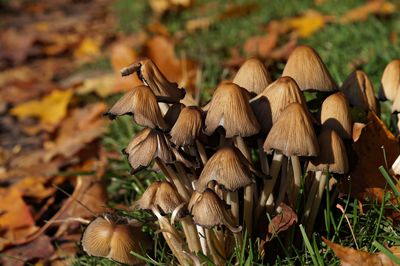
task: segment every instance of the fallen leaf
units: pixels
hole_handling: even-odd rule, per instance
[[[54,248],[49,237],[44,234],[33,241],[27,244],[19,246],[14,247],[4,251],[0,257],[1,265],[6,266],[22,266],[26,263],[34,259],[44,259],[50,257],[54,252]]]
[[[279,34],[276,32],[270,32],[265,36],[257,36],[251,37],[247,39],[244,45],[244,50],[247,54],[256,55],[261,57],[264,58],[268,57],[272,50],[277,46],[279,39]]]
[[[285,19],[283,19],[281,23],[284,28],[287,27],[292,30],[293,30],[297,33],[299,37],[304,38],[309,37],[319,30],[323,28],[328,21],[332,20],[332,17],[323,15],[315,10],[308,10],[302,15],[298,17],[294,17]]]
[[[76,87],[76,93],[79,94],[83,94],[94,93],[103,98],[107,97],[111,94],[117,92],[114,88],[116,80],[115,77],[116,76],[112,73],[108,73],[110,74],[105,74],[93,77],[89,77],[85,79],[81,85]],[[130,75],[133,76],[135,75]]]
[[[74,51],[74,57],[78,59],[84,58],[87,57],[91,57],[98,56],[100,53],[100,48],[102,43],[100,39],[98,38],[94,38],[88,37],[83,39],[79,45]]]
[[[292,208],[287,205],[283,203],[279,205],[281,209],[281,212],[274,217],[272,219],[268,226],[268,230],[266,240],[267,241],[271,240],[274,237],[279,233],[283,231],[285,231],[293,225],[297,223],[298,219],[297,215],[292,209]]]
[[[172,10],[174,10],[178,8],[186,8],[190,7],[193,3],[193,0],[149,0],[149,4],[151,8],[156,15],[161,15],[167,11]]]
[[[361,265],[368,266],[374,266],[378,265],[385,266],[395,266],[396,264],[388,257],[382,253],[371,254],[367,252],[360,250],[356,250],[352,248],[342,246],[338,244],[334,243],[323,237],[322,236],[323,241],[333,250],[335,254],[340,260],[342,266],[357,266]]]
[[[12,186],[13,188],[17,188],[25,197],[30,197],[41,200],[50,196],[55,192],[55,188],[51,187],[46,187],[45,184],[48,180],[48,178],[47,177],[39,176],[29,176],[19,181]]]
[[[174,46],[172,40],[163,36],[155,36],[147,41],[146,45],[146,49],[148,57],[152,59],[169,81],[178,83],[179,87],[184,87],[188,92],[193,92],[195,85],[197,70],[197,66],[195,62],[185,59],[178,59],[175,53]]]
[[[386,1],[382,1],[379,0],[375,1],[368,1],[363,5],[359,7],[350,10],[346,13],[340,18],[340,22],[346,24],[346,23],[350,23],[364,21],[372,14],[383,15],[393,14],[396,10],[396,6],[392,3]]]
[[[352,145],[355,155],[348,157],[354,161],[350,164],[355,166],[351,171],[348,178],[342,178],[339,187],[340,192],[347,194],[351,188],[350,194],[360,199],[362,199],[368,196],[382,200],[385,187],[387,182],[380,172],[378,168],[386,165],[385,158],[386,158],[388,166],[391,166],[400,152],[398,139],[390,132],[382,121],[372,112],[370,112],[367,118],[367,122],[365,126],[360,125],[361,133]],[[358,133],[354,135],[357,137]],[[385,152],[386,156],[382,153]]]
[[[17,116],[20,120],[28,117],[35,117],[39,118],[42,123],[47,124],[53,126],[58,124],[66,115],[67,111],[67,107],[71,99],[73,94],[72,90],[53,90],[51,93],[40,100],[34,100],[30,101],[20,104],[15,107],[11,109],[11,114]]]
[[[2,31],[0,38],[0,59],[4,59],[9,60],[14,64],[19,64],[23,62],[27,58],[29,54],[35,38],[32,32],[26,31],[18,31],[14,28],[10,28]]]
[[[104,133],[106,126],[106,121],[102,118],[102,114],[106,111],[107,106],[103,103],[97,103],[88,105],[82,108],[76,109],[72,111],[70,116],[64,120],[60,127],[59,132],[60,132],[55,141],[47,142],[45,146],[46,150],[46,154],[43,161],[47,162],[51,161],[55,156],[59,155],[66,159],[70,158],[82,149],[86,145],[94,140]]]

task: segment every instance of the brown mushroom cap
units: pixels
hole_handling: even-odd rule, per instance
[[[281,77],[272,83],[267,87],[258,95],[249,102],[257,119],[264,133],[268,133],[272,126],[276,121],[281,113],[286,108],[288,104],[296,102],[304,106],[305,109],[307,109],[305,100],[303,95],[297,85],[295,81],[290,77]]]
[[[317,156],[319,151],[317,139],[313,128],[311,120],[307,112],[301,104],[297,103],[290,103],[281,114],[276,122],[272,127],[264,143],[264,150],[267,152],[271,152],[272,150],[276,150],[288,157],[293,155],[300,156]]]
[[[196,199],[192,201],[193,203],[190,210],[193,217],[195,223],[202,226],[207,228],[211,228],[215,226],[219,226],[224,225],[228,227],[231,231],[236,232],[241,230],[240,228],[236,228],[232,220],[227,211],[227,205],[219,198],[215,192],[210,189],[206,189],[203,193],[199,194],[194,194]]]
[[[121,74],[124,76],[131,74],[134,72],[136,72],[141,80],[147,85],[149,86],[156,96],[167,96],[173,101],[177,102],[184,97],[185,93],[185,89],[179,89],[177,84],[169,81],[165,77],[156,65],[151,59],[144,59],[129,66],[121,70]]]
[[[103,257],[122,263],[129,265],[135,265],[142,264],[144,262],[129,253],[132,251],[143,255],[142,248],[150,248],[150,241],[146,235],[141,230],[141,228],[129,224],[127,220],[120,217],[116,217],[113,215],[107,215],[104,217],[98,217],[89,224],[82,235],[81,243],[84,251],[91,256]]]
[[[133,170],[139,169],[141,167],[147,167],[154,158],[159,158],[163,161],[167,163],[173,162],[173,157],[169,145],[168,145],[164,135],[160,132],[154,129],[145,128],[135,136],[124,151],[128,155],[128,159]]]
[[[170,214],[185,202],[179,194],[173,185],[172,185],[167,181],[156,181],[151,184],[145,191],[142,195],[140,199],[135,202],[132,207],[134,208],[148,210],[152,210],[152,208],[157,208],[162,212],[166,214]]]
[[[255,92],[253,93],[259,94],[267,86],[272,82],[270,74],[264,65],[261,61],[255,58],[251,58],[246,60],[240,68],[234,78],[232,82],[243,88],[244,88],[250,92]]]
[[[342,92],[338,92],[333,94],[326,98],[322,104],[321,109],[320,120],[323,128],[329,128],[335,130],[339,135],[341,137],[345,139],[352,139],[352,123],[350,110],[349,105],[346,98]]]
[[[215,180],[219,185],[223,186],[226,190],[235,191],[252,183],[250,164],[244,157],[238,149],[234,147],[222,147],[216,151],[214,155],[208,160],[195,185],[195,189],[200,192],[204,191],[207,187],[208,183]]]
[[[347,78],[340,89],[345,95],[351,105],[362,108],[365,110],[371,110],[378,114],[379,112],[379,106],[376,98],[374,94],[374,89],[371,82],[368,77],[366,73],[360,70],[356,70]]]
[[[171,137],[171,140],[175,145],[180,146],[192,144],[196,140],[200,133],[203,127],[203,122],[201,109],[196,107],[192,106],[183,108],[175,124],[172,128],[170,133]]]
[[[282,76],[289,76],[293,78],[297,83],[299,87],[302,91],[308,90],[325,91],[335,91],[337,87],[321,58],[314,49],[308,46],[303,45],[295,48],[290,55],[283,71]]]
[[[253,135],[259,132],[260,127],[250,107],[248,94],[244,89],[233,83],[225,82],[218,86],[218,87],[215,91],[210,103],[205,121],[206,126],[205,131],[207,135],[211,135],[220,125],[225,129],[227,138],[230,138],[234,136],[240,136],[244,137]]]
[[[318,141],[320,149],[320,153],[319,156],[312,159],[311,160],[308,166],[308,171],[323,171],[327,170],[332,173],[344,174],[348,172],[349,168],[348,163],[348,159],[345,146],[343,142],[339,136],[334,130],[330,129],[323,129],[318,137]]]
[[[379,97],[382,101],[387,99],[391,101],[394,101],[398,92],[400,89],[400,59],[397,59],[392,61],[386,66],[381,79],[381,83],[382,85],[379,91]]]
[[[152,128],[158,127],[162,129],[166,129],[166,124],[161,113],[157,100],[153,92],[146,86],[142,85],[134,88],[128,92],[116,102],[113,106],[105,115],[108,115],[112,120],[116,116],[120,116],[126,114],[132,114],[135,122],[140,125]]]

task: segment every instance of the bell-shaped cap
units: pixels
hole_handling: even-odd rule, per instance
[[[235,227],[233,220],[227,210],[227,206],[218,196],[215,192],[210,189],[206,189],[203,193],[199,194],[193,194],[195,198],[193,201],[191,200],[192,203],[190,211],[193,216],[193,219],[195,223],[209,229],[215,226],[220,226],[224,225],[228,227],[231,231],[236,232],[240,231],[242,229],[239,227]]]
[[[376,98],[374,94],[374,89],[371,82],[368,77],[366,73],[360,70],[356,70],[347,78],[340,89],[345,95],[351,105],[354,106],[359,107],[365,110],[371,110],[378,114],[379,112],[379,106]]]
[[[341,138],[346,139],[352,139],[352,122],[350,110],[349,105],[346,98],[342,92],[338,92],[331,95],[324,100],[321,107],[320,118],[321,123],[323,128],[329,128],[334,130],[338,133]]]
[[[289,76],[293,78],[297,83],[299,87],[302,91],[308,90],[319,91],[335,91],[337,87],[321,58],[314,49],[308,46],[303,45],[295,48],[290,55],[283,71],[282,76]]]
[[[308,167],[308,171],[323,171],[327,170],[331,173],[343,174],[347,173],[349,169],[348,160],[346,149],[342,140],[338,134],[334,130],[330,129],[323,129],[318,138],[318,143],[320,148],[320,152],[318,156],[310,160]]]
[[[379,99],[382,100],[387,100],[394,101],[398,92],[400,89],[400,59],[397,59],[392,61],[386,66],[381,79],[381,86],[379,92]]]
[[[200,108],[193,106],[189,106],[191,107],[186,107],[182,109],[177,120],[172,128],[170,133],[171,137],[171,142],[178,146],[182,146],[186,145],[193,144],[201,132],[203,127],[203,123],[202,112]]]
[[[153,208],[157,208],[160,211],[165,214],[170,214],[172,213],[183,204],[185,204],[185,202],[179,194],[173,185],[167,181],[156,181],[151,184],[145,191],[142,195],[140,199],[135,202],[132,207],[134,208],[146,210],[152,210]],[[182,214],[182,211],[179,212]]]
[[[258,95],[250,101],[250,104],[263,132],[268,133],[272,126],[277,120],[279,116],[286,107],[291,103],[297,102],[304,106],[307,111],[306,102],[302,93],[298,87],[295,81],[290,77],[281,77],[272,83],[267,87]]]
[[[245,89],[250,92],[254,92],[254,93],[258,94],[264,90],[272,81],[270,74],[264,65],[259,59],[255,58],[251,58],[246,60],[240,68],[234,78],[232,82]]]
[[[195,189],[200,192],[204,191],[209,183],[210,181],[215,181],[229,191],[235,191],[252,183],[253,182],[251,176],[253,170],[251,165],[237,148],[233,147],[222,147],[216,151],[212,157],[208,160],[195,185]]]
[[[130,114],[133,116],[133,120],[139,125],[148,127],[153,128],[157,127],[162,129],[166,129],[166,124],[164,120],[156,98],[153,92],[146,86],[142,85],[136,87],[128,92],[117,101],[112,107],[105,115],[106,115],[113,119],[117,116],[120,116],[126,114]]]
[[[147,85],[149,86],[156,96],[164,96],[169,97],[171,101],[179,102],[180,99],[184,98],[185,93],[185,89],[179,89],[177,83],[169,82],[156,65],[151,59],[144,59],[129,66],[121,70],[122,77],[136,72],[141,80]]]
[[[290,103],[281,114],[276,122],[272,127],[264,143],[264,150],[267,152],[274,150],[278,151],[288,157],[293,155],[300,156],[317,156],[319,151],[318,144],[311,120],[307,112],[301,104],[297,103]]]
[[[221,125],[225,130],[227,139],[236,136],[246,137],[259,133],[260,127],[253,113],[249,104],[249,95],[244,89],[233,83],[225,82],[218,86],[214,93],[209,105],[205,121],[206,128],[205,129],[205,133],[209,135],[213,134],[216,129]]]
[[[149,237],[142,232],[140,227],[136,227],[131,224],[124,218],[113,215],[106,214],[106,215],[98,217],[89,224],[83,233],[81,243],[84,251],[89,255],[107,258],[123,264],[132,265],[140,265],[144,262],[134,256],[129,252],[133,251],[143,255],[143,250],[149,249],[151,247]]]
[[[154,158],[160,158],[164,162],[168,163],[172,163],[174,159],[172,153],[165,137],[162,133],[154,129],[145,128],[134,137],[127,147],[123,152],[128,155],[128,159],[130,164],[134,171],[143,167],[147,167]]]

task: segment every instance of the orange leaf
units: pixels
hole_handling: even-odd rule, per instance
[[[331,20],[331,17],[325,16],[318,12],[314,10],[309,10],[302,15],[302,16],[285,19],[282,22],[283,25],[288,27],[293,30],[294,30],[298,33],[299,37],[305,38],[309,37],[319,30],[323,28],[327,22]]]
[[[347,247],[344,247],[338,244],[332,242],[323,237],[322,236],[323,241],[333,250],[335,254],[340,260],[342,266],[357,266],[361,265],[368,266],[374,266],[378,265],[385,266],[395,266],[396,264],[389,258],[385,255],[381,253],[373,254],[363,251]]]
[[[351,23],[356,22],[363,21],[367,19],[369,15],[374,14],[391,14],[395,12],[397,7],[393,4],[389,2],[383,1],[378,1],[380,0],[376,1],[369,1],[365,4],[359,7],[350,10],[341,17],[340,20],[341,23]]]
[[[354,160],[352,164],[355,168],[349,173],[350,179],[342,179],[339,189],[343,193],[348,193],[351,186],[351,194],[361,199],[367,196],[371,196],[380,200],[382,199],[386,183],[386,179],[383,177],[378,168],[386,165],[385,159],[382,148],[383,146],[385,148],[386,158],[388,166],[391,166],[400,152],[398,141],[379,118],[371,111],[368,116],[366,125],[358,127],[358,131],[361,130],[361,134],[356,134],[357,139],[356,139],[352,146],[355,153],[354,156],[349,156],[349,158]]]

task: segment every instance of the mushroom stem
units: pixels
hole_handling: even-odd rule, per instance
[[[225,265],[225,258],[222,257],[219,253],[215,245],[214,240],[214,235],[212,231],[212,229],[205,228],[205,232],[206,236],[207,244],[209,248],[210,252],[210,254],[213,259],[214,264],[219,266],[220,265]]]
[[[264,186],[260,196],[259,205],[257,209],[256,217],[258,218],[261,213],[266,205],[266,202],[269,196],[272,192],[278,176],[280,171],[281,166],[284,155],[276,151],[275,151],[270,169],[270,171],[271,179],[265,180],[264,181]]]
[[[314,198],[317,192],[320,178],[321,178],[322,172],[323,171],[316,171],[315,174],[315,176],[312,182],[311,188],[308,194],[310,196],[308,196],[304,210],[303,219],[302,217],[303,222],[301,223],[305,224],[309,217],[314,200]]]
[[[280,203],[284,201],[286,192],[288,189],[291,177],[291,169],[288,169],[288,162],[287,157],[284,157],[282,161],[282,163],[281,170],[282,168],[279,190],[276,202],[276,209],[278,213],[281,211],[280,206],[279,208]]]
[[[181,181],[178,176],[172,168],[164,163],[160,158],[155,158],[155,161],[156,163],[162,171],[172,182],[175,186],[178,192],[182,197],[184,200],[188,202],[190,198],[189,194],[187,190]]]
[[[191,185],[194,180],[194,179],[189,177],[185,170],[180,162],[175,163],[178,174],[182,177],[180,178],[184,179],[182,180],[185,187],[190,194],[193,192],[192,185]]]
[[[318,183],[318,191],[315,195],[314,202],[313,202],[309,218],[307,222],[306,223],[306,231],[307,235],[310,235],[313,229],[315,222],[316,216],[317,216],[321,201],[325,188],[326,183],[328,178],[329,172],[325,171],[322,174]]]
[[[208,160],[206,152],[204,147],[202,143],[198,140],[195,141],[197,149],[197,150],[200,156],[200,158],[204,166],[206,164]]]
[[[194,223],[191,217],[190,216],[186,216],[181,219],[181,221],[182,227],[188,243],[189,250],[196,253],[202,250],[198,234],[198,232]]]
[[[239,205],[238,192],[236,191],[232,191],[234,192],[229,191],[227,194],[228,197],[227,202],[228,200],[231,206],[231,212],[235,223],[238,224],[239,224]]]
[[[252,232],[253,220],[253,204],[254,198],[255,186],[254,184],[250,184],[244,188],[244,214],[243,223],[245,226],[247,230],[248,235],[251,236]],[[234,140],[235,143],[238,148],[249,162],[252,162],[250,150],[249,149],[241,136],[237,136]]]
[[[263,141],[262,139],[258,139],[258,145],[259,151],[260,161],[262,172],[266,175],[268,175],[270,171],[268,160],[266,154],[263,149]]]
[[[293,155],[293,156],[290,157],[293,171],[294,186],[292,191],[293,192],[289,194],[291,195],[293,200],[292,205],[293,206],[295,206],[295,202],[296,202],[298,194],[300,189],[301,183],[302,171],[300,161],[298,156]]]

